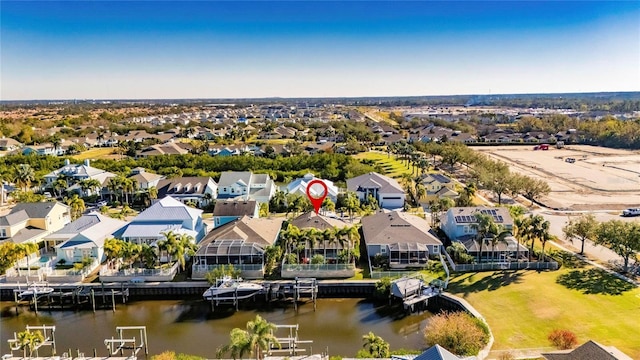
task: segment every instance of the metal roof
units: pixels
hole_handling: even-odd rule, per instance
[[[203,250],[198,252],[198,255],[203,256],[248,256],[261,255],[264,253],[264,249],[259,245],[255,243],[249,243],[243,240],[217,240],[208,244]]]

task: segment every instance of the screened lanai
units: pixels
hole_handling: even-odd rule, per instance
[[[197,252],[195,257],[198,265],[217,265],[222,264],[245,265],[262,265],[264,250],[261,246],[255,243],[248,242],[240,240],[216,240],[200,248]]]
[[[426,244],[418,243],[395,243],[389,245],[389,265],[423,265],[427,263],[429,255],[429,251]]]

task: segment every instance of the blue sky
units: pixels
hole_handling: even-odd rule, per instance
[[[0,99],[53,99],[297,97],[384,96],[548,92],[640,91],[640,1],[550,1],[448,1],[376,2],[360,1],[338,2],[288,1],[284,2],[214,1],[179,2],[163,1],[44,1],[1,1],[0,6]]]

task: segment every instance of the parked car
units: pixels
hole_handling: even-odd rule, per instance
[[[100,201],[96,203],[96,206],[99,207],[105,206],[107,205],[107,201]]]
[[[622,216],[627,217],[640,216],[640,208],[630,208],[622,211]]]
[[[567,158],[566,157],[565,162],[570,163],[575,163],[576,159],[574,158]]]

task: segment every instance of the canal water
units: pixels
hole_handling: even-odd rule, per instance
[[[23,331],[27,325],[55,325],[58,354],[72,349],[73,354],[78,349],[87,356],[92,356],[94,347],[100,357],[108,354],[103,341],[116,335],[115,326],[134,326],[145,325],[147,329],[150,354],[154,355],[166,350],[171,350],[215,359],[217,348],[228,343],[230,330],[235,327],[245,328],[245,323],[259,314],[271,322],[284,325],[299,324],[299,340],[313,340],[313,344],[304,346],[315,353],[327,352],[331,355],[354,356],[363,345],[362,336],[371,331],[388,341],[392,350],[401,348],[412,349],[423,349],[424,345],[422,333],[431,314],[426,312],[404,316],[397,311],[391,312],[388,308],[360,299],[318,299],[316,312],[311,303],[300,305],[297,314],[292,305],[263,307],[259,309],[242,309],[235,311],[218,308],[212,313],[208,303],[201,300],[170,300],[136,301],[123,305],[119,304],[115,313],[109,310],[53,311],[41,310],[37,315],[26,308],[20,308],[18,316],[12,302],[0,303],[0,355],[8,353],[7,339],[13,337],[13,333]],[[43,349],[41,356],[49,356],[49,349]],[[285,337],[284,332],[277,336]]]

